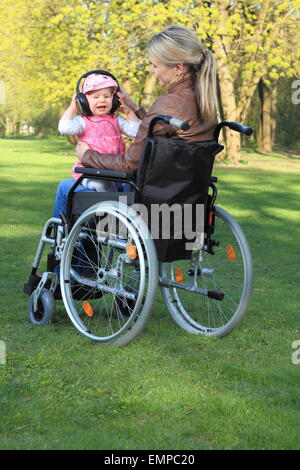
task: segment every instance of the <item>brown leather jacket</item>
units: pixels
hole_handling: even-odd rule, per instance
[[[183,131],[170,126],[162,122],[155,125],[153,135],[165,135],[172,138],[178,138],[193,141],[199,141],[212,140],[217,121],[208,123],[200,122],[197,113],[196,98],[190,80],[185,78],[168,89],[166,94],[159,96],[147,114],[141,107],[137,114],[142,121],[134,142],[129,147],[125,154],[102,154],[96,151],[91,150],[87,150],[82,157],[81,161],[84,166],[93,168],[120,171],[134,171],[138,168],[144,142],[147,134],[149,123],[156,114],[168,115],[189,123],[190,127],[188,131]]]

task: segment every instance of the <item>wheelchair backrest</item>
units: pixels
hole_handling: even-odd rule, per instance
[[[191,227],[195,225],[197,205],[206,205],[209,183],[215,157],[224,147],[215,141],[195,142],[168,138],[160,136],[147,138],[144,146],[144,150],[137,174],[137,183],[143,196],[143,203],[148,209],[148,225],[153,234],[153,217],[149,217],[154,206],[162,205],[175,206],[181,206],[182,219],[184,219],[184,212],[188,204],[192,211]],[[154,239],[159,261],[171,261],[190,257],[191,251],[186,250],[187,241],[184,233],[179,233],[174,224],[170,228],[170,238],[165,240],[161,232],[159,238]]]
[[[207,193],[215,155],[223,150],[223,146],[214,141],[196,142],[187,141],[180,139],[173,139],[160,136],[148,138],[145,143],[143,153],[137,175],[137,183],[145,198],[154,202],[183,203],[196,202],[205,202]]]

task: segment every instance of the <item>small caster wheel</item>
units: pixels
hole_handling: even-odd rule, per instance
[[[34,310],[34,296],[35,292],[32,293],[29,300],[28,309],[29,321],[33,324],[38,325],[42,325],[52,323],[54,317],[56,312],[55,305],[55,301],[52,293],[47,289],[43,288],[41,292],[40,296],[37,302],[37,308],[38,309]]]

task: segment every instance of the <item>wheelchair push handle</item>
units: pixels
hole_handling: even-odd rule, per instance
[[[223,127],[228,127],[233,130],[237,132],[242,133],[246,135],[252,135],[253,131],[252,128],[243,125],[238,123],[228,121],[224,121],[220,123],[219,123],[216,128],[214,134],[214,140],[218,141],[219,136],[220,132]]]
[[[186,122],[167,115],[163,115],[157,114],[152,120],[149,125],[148,133],[148,137],[149,136],[153,135],[153,130],[155,123],[159,120],[161,120],[172,126],[182,130],[185,131],[189,129],[190,125]]]
[[[174,118],[167,116],[166,117],[168,118],[167,122],[169,119],[169,124],[174,127],[175,127],[184,131],[188,130],[190,127],[190,126],[187,122],[179,120],[179,119]]]

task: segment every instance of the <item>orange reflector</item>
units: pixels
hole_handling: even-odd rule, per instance
[[[234,248],[232,245],[227,245],[227,255],[228,257],[231,261],[235,261],[236,260],[236,256]]]
[[[126,252],[130,259],[135,260],[137,257],[137,251],[135,245],[132,243],[130,242],[126,244]]]
[[[83,309],[85,313],[87,316],[91,317],[95,314],[94,313],[93,309],[89,302],[85,301],[82,304]]]
[[[181,283],[183,283],[184,282],[183,273],[182,269],[176,268],[175,271],[175,278],[176,282]]]

